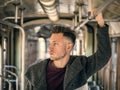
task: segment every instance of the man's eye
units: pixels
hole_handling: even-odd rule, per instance
[[[57,45],[57,43],[54,43],[54,45]]]
[[[49,43],[49,46],[55,46],[59,44],[55,42],[53,43]]]

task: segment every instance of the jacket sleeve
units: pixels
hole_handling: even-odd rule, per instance
[[[104,26],[106,27],[99,27],[98,25],[97,38],[97,51],[92,55],[88,57],[86,64],[86,69],[87,67],[86,71],[88,78],[90,76],[99,70],[106,64],[107,64],[107,63],[109,60],[111,56],[111,49],[109,37],[108,30],[108,25]]]

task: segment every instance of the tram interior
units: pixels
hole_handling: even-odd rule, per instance
[[[32,63],[41,61],[49,57],[49,53],[47,48],[49,43],[48,42],[50,34],[50,26],[58,24],[68,26],[72,28],[79,27],[78,34],[79,37],[77,37],[76,44],[71,54],[76,55],[86,55],[88,56],[92,54],[96,51],[96,43],[97,45],[95,33],[96,35],[96,24],[97,24],[94,18],[90,19],[89,20],[91,10],[94,8],[96,9],[95,13],[97,14],[102,11],[105,22],[109,25],[109,33],[111,42],[112,54],[111,58],[108,64],[102,69],[89,78],[88,83],[89,90],[120,90],[120,70],[119,72],[120,66],[120,11],[120,0],[0,0],[0,90],[25,90],[25,79],[24,75],[26,70]]]

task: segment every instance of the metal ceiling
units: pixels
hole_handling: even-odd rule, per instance
[[[4,19],[4,21],[6,17],[9,17],[14,18],[15,14],[15,6],[19,6],[18,7],[20,10],[24,8],[23,7],[25,8],[24,13],[24,18],[32,17],[36,18],[34,17],[40,17],[38,18],[43,20],[47,18],[44,18],[47,16],[44,11],[40,4],[39,4],[38,0],[0,0],[0,19]],[[88,16],[88,12],[93,8],[97,8],[101,7],[104,3],[111,1],[109,0],[56,0],[56,6],[58,7],[56,7],[59,13],[59,17],[64,19],[73,17],[74,16],[74,12],[78,10],[79,7],[83,8],[82,9],[82,17],[87,18]],[[120,0],[114,0],[112,3],[103,10],[103,14],[106,21],[115,22],[120,22]],[[117,29],[120,28],[120,24],[117,24]],[[19,10],[18,16],[20,16],[20,12]],[[45,1],[49,1],[51,0],[47,0]],[[61,20],[60,18],[59,22]],[[119,31],[120,33],[120,30]]]
[[[44,12],[39,3],[38,4],[38,0],[25,0],[21,1],[17,0],[0,0],[0,17],[1,19],[8,16],[14,16],[15,12],[15,8],[14,1],[19,1],[25,8],[24,13],[25,17],[27,15],[40,14],[44,14]],[[103,3],[107,1],[108,2],[111,0],[56,0],[56,4],[59,12],[60,14],[63,13],[69,14],[73,14],[75,10],[76,5],[77,6],[76,2],[84,4],[82,7],[83,7],[83,12],[84,16],[85,14],[87,15],[88,10],[91,8],[96,8],[103,4]],[[107,7],[104,11],[104,15],[106,19],[120,19],[120,0],[114,0],[114,2]]]

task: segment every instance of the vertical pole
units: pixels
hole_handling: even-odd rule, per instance
[[[3,68],[4,56],[4,36],[2,36],[1,40],[0,53],[0,75],[3,75]],[[1,77],[0,79],[0,90],[4,89],[3,88],[3,82]]]
[[[117,47],[117,55],[118,53],[117,62],[117,77],[116,90],[120,90],[120,64],[119,66],[120,62],[120,47],[119,49],[120,45],[120,37],[118,38]]]
[[[0,44],[0,75],[4,75],[2,73],[2,59],[3,61],[2,54],[3,54],[2,51],[2,46]],[[2,82],[2,78],[0,76],[0,90],[2,90],[2,85],[3,87]],[[1,42],[0,41],[0,43],[1,43]]]
[[[115,38],[113,38],[112,41],[112,90],[116,90],[116,72],[117,58],[117,53],[116,48],[117,44],[116,46],[117,39]]]
[[[22,35],[22,54],[21,52],[22,57],[21,70],[21,90],[25,90],[25,65],[24,54],[25,40],[25,33],[23,29],[22,29],[20,35]],[[24,22],[23,19],[24,21],[24,15],[23,17],[24,13],[23,10],[24,12],[25,8],[22,4],[22,0],[21,1],[21,5],[19,9],[20,9],[21,17],[20,15],[21,20],[21,24],[20,24],[22,28]]]

